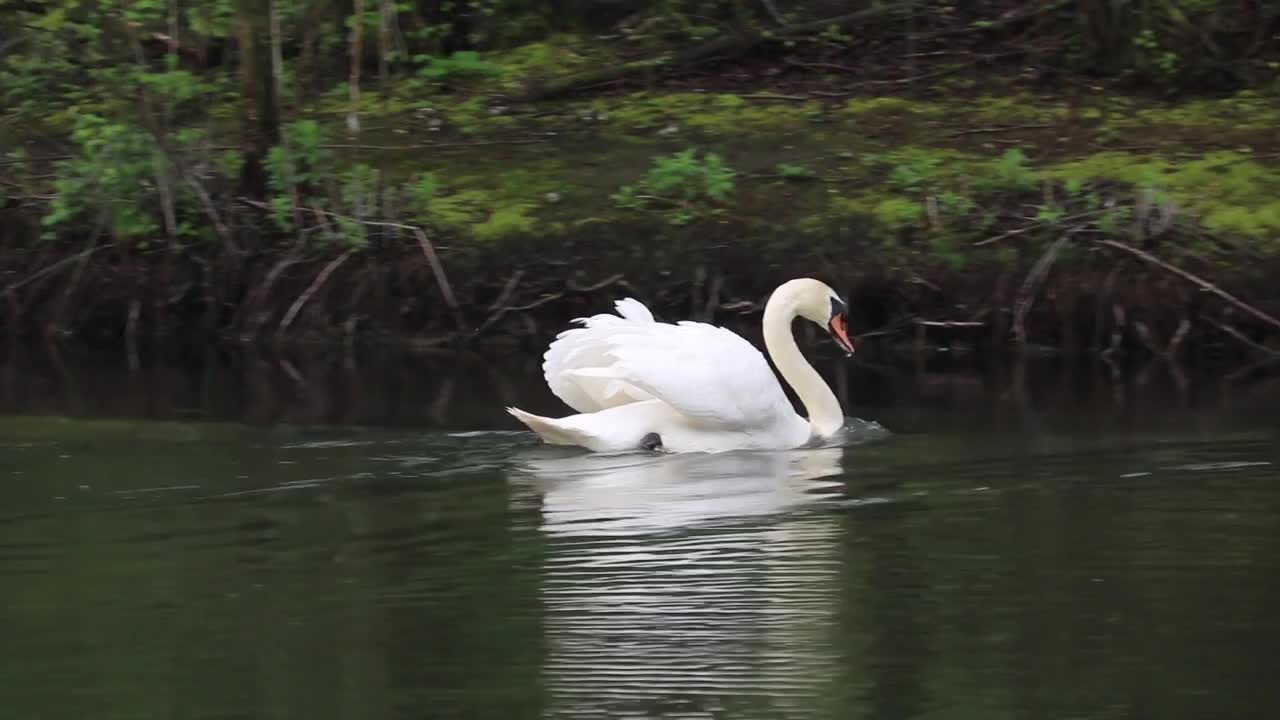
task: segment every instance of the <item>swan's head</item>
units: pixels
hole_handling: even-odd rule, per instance
[[[847,333],[847,306],[835,291],[823,282],[807,278],[801,278],[787,282],[778,289],[791,295],[797,315],[826,328],[836,342],[846,354],[853,354],[854,345]]]

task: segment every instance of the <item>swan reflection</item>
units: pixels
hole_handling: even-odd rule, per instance
[[[704,455],[527,457],[511,478],[541,503],[541,530],[547,538],[542,593],[548,653],[544,671],[552,702],[548,714],[653,712],[697,714],[724,710],[719,698],[754,693],[778,709],[810,707],[838,663],[827,637],[833,632],[840,571],[838,514],[816,511],[823,500],[839,493],[842,449]]]

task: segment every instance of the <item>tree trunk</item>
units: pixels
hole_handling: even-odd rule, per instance
[[[389,79],[389,71],[388,56],[391,51],[390,16],[389,0],[379,0],[378,30],[379,56],[379,81],[384,93]]]
[[[302,241],[302,227],[301,206],[293,164],[293,158],[287,133],[282,133],[280,139],[283,155],[282,167],[291,205],[294,229],[299,235],[299,241]],[[281,32],[278,6],[273,4],[270,11],[270,21],[271,75],[273,89],[277,98],[284,97],[283,75],[284,71],[281,44]]]
[[[273,0],[236,0],[240,58],[240,72],[243,100],[241,107],[242,144],[244,159],[240,181],[240,192],[256,198],[266,197],[267,184],[263,162],[270,148],[278,142],[280,135],[278,101],[273,85],[269,45],[269,29]]]
[[[359,133],[360,70],[363,51],[363,30],[364,0],[354,0],[354,4],[351,41],[351,59],[349,84],[351,105],[347,121],[348,130],[353,136]]]

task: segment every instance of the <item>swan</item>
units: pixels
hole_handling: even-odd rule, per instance
[[[797,316],[824,326],[847,355],[855,352],[846,328],[846,305],[828,285],[812,278],[795,278],[777,287],[766,304],[762,323],[765,347],[783,377],[808,411],[808,420],[796,413],[764,356],[748,340],[722,327],[686,320],[675,324],[656,322],[646,305],[630,297],[614,303],[617,314],[599,314],[573,321],[581,326],[561,332],[544,354],[543,372],[550,391],[578,413],[560,418],[543,417],[510,406],[505,409],[549,444],[579,446],[595,452],[654,450],[670,453],[796,448],[834,436],[845,425],[845,416],[835,394],[799,351],[790,327]]]

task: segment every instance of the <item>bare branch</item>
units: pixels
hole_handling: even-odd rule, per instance
[[[1270,325],[1275,328],[1280,329],[1280,320],[1241,300],[1210,282],[1182,269],[1172,265],[1141,249],[1113,240],[1104,238],[1096,241],[1100,244],[1129,253],[1150,264],[1176,275],[1217,296],[1250,315]]]
[[[295,301],[277,327],[276,337],[283,337],[301,309],[324,284],[335,270],[348,260],[355,251],[353,248],[348,250],[327,264],[317,275],[313,281],[307,288]]]

